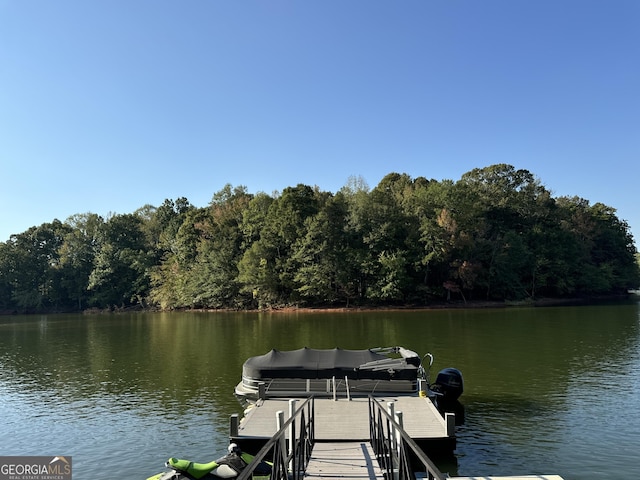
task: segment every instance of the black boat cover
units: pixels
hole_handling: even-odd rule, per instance
[[[401,380],[416,380],[418,365],[408,363],[404,358],[392,358],[375,352],[371,350],[317,349],[304,347],[300,349],[291,351],[281,351],[273,349],[266,354],[249,358],[243,365],[243,377],[258,380],[281,378],[316,379],[335,378],[364,379]]]

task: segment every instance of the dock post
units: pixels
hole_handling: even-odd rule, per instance
[[[229,431],[230,439],[237,438],[239,430],[239,418],[238,414],[232,414],[230,417],[230,429]]]
[[[282,435],[280,439],[280,448],[282,459],[282,465],[284,465],[286,460],[287,455],[286,446],[286,440],[285,435]],[[280,410],[276,412],[276,431],[280,431],[285,422],[284,417],[284,411]],[[274,457],[274,463],[277,461]]]
[[[445,414],[446,428],[446,435],[449,437],[454,437],[455,435],[455,414],[450,412],[446,412]]]
[[[347,399],[351,402],[350,391],[348,376],[345,376],[345,383]]]
[[[404,429],[403,420],[403,412],[401,411],[397,411],[396,414],[395,419],[397,422],[401,430]],[[401,445],[402,440],[400,431],[398,431],[397,434],[395,441],[397,445],[397,451],[398,455],[400,455]]]
[[[293,471],[294,467],[293,462],[296,457],[295,450],[296,445],[296,441],[295,418],[291,423],[289,427],[289,448],[288,453],[291,459],[292,459],[289,465],[288,464],[289,471]],[[297,399],[289,399],[289,419],[293,418],[296,412]],[[304,428],[301,424],[301,429]]]
[[[336,379],[334,375],[332,378],[332,380],[333,396],[333,400],[335,401],[337,400],[336,391]]]
[[[395,425],[391,424],[391,430],[390,435],[392,442],[392,449],[396,450],[397,444],[396,440],[397,438],[397,434],[396,430]],[[388,412],[390,416],[393,420],[396,420],[395,411],[395,406],[394,402],[387,402]]]
[[[284,424],[284,411],[280,410],[276,412],[276,431],[280,430]]]

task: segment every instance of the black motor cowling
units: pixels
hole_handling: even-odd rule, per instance
[[[454,401],[458,399],[463,392],[463,378],[461,373],[458,369],[449,367],[444,369],[439,372],[433,385],[431,385],[431,390],[440,395],[447,401]]]

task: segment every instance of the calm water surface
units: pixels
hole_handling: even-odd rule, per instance
[[[229,415],[242,412],[233,394],[245,358],[276,348],[360,348],[401,345],[421,353],[432,352],[436,359],[433,374],[449,365],[459,368],[465,376],[464,423],[457,428],[458,444],[455,460],[439,466],[452,475],[561,474],[565,479],[636,478],[640,467],[640,305],[636,302],[604,306],[483,310],[438,310],[422,312],[328,313],[306,314],[167,313],[103,315],[0,316],[0,455],[72,455],[76,480],[95,480],[119,478],[143,479],[163,469],[163,462],[171,455],[205,462],[223,455],[227,444]]]

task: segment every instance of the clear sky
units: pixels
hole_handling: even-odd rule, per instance
[[[629,222],[637,244],[640,237],[640,0],[0,0],[0,242],[33,226],[79,213],[131,213],[146,204],[158,206],[167,198],[184,197],[201,208],[227,183],[268,194],[302,183],[336,193],[351,176],[361,176],[372,188],[389,172],[453,181],[472,169],[504,162],[532,172],[556,196],[573,195],[616,208],[619,217]]]

